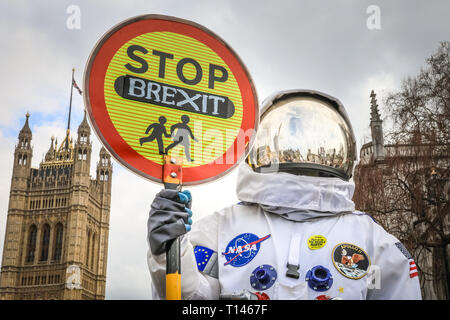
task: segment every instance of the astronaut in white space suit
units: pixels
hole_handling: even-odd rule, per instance
[[[354,166],[356,147],[353,131],[343,106],[337,99],[319,92],[307,90],[294,90],[277,93],[263,102],[261,122],[255,142],[245,162],[240,166],[237,184],[237,195],[241,202],[211,214],[196,222],[191,230],[190,193],[185,191],[182,195],[173,190],[162,190],[153,201],[148,224],[149,255],[148,263],[151,274],[154,299],[165,298],[165,243],[177,236],[182,236],[181,245],[182,299],[422,299],[418,276],[413,258],[399,240],[389,234],[368,215],[357,211],[352,200],[354,185],[350,180]]]

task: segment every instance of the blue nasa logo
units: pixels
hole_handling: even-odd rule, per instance
[[[228,244],[226,248],[226,252],[222,253],[225,257],[227,261],[224,265],[230,265],[236,267],[240,267],[245,265],[251,261],[257,254],[260,250],[261,242],[269,238],[270,234],[264,237],[260,238],[256,235],[251,233],[244,233],[237,236],[231,240]]]

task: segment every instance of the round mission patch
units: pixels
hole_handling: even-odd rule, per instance
[[[261,243],[270,237],[270,234],[260,238],[256,235],[251,233],[244,233],[237,236],[230,241],[227,246],[227,251],[222,253],[225,257],[227,261],[224,265],[230,265],[234,267],[240,267],[245,265],[251,261],[258,253],[260,249]]]
[[[333,264],[339,272],[344,276],[351,279],[360,279],[366,275],[370,266],[370,259],[366,252],[358,246],[348,243],[340,243],[334,247],[331,255]]]

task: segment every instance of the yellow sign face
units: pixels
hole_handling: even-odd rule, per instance
[[[308,244],[309,249],[314,250],[316,250],[324,247],[327,241],[327,240],[324,236],[318,235],[314,235],[310,237],[307,242]]]
[[[134,18],[116,27],[101,40],[90,59],[85,76],[85,88],[88,94],[85,98],[91,120],[102,141],[114,157],[131,169],[153,180],[160,180],[164,154],[183,159],[183,181],[187,184],[208,180],[229,170],[242,159],[255,135],[259,119],[256,93],[249,75],[237,56],[223,41],[206,29],[189,21],[168,17],[151,15]]]
[[[150,139],[154,131],[146,129],[152,124],[158,124],[161,116],[165,117],[166,135],[161,135],[163,144],[166,148],[174,142],[168,130],[171,126],[181,122],[180,110],[185,110],[189,118],[188,125],[197,141],[188,136],[189,141],[180,143],[171,150],[171,155],[184,158],[184,167],[198,166],[209,163],[226,152],[234,142],[242,120],[242,97],[237,93],[240,89],[232,72],[218,55],[204,44],[190,37],[170,32],[154,32],[141,35],[125,43],[116,53],[109,64],[105,80],[105,100],[108,113],[115,128],[128,145],[145,158],[162,165],[162,158],[156,141]],[[224,67],[228,75],[227,82],[216,82],[213,89],[208,87],[209,77],[202,76],[200,81],[194,85],[186,85],[176,72],[182,70],[182,75],[187,79],[195,79],[198,75],[198,70],[209,70],[211,64]],[[207,105],[203,113],[203,99],[214,103],[213,97],[228,97],[233,103],[236,112],[230,117],[225,119],[214,115],[214,104],[209,111]],[[135,87],[126,93],[134,100],[127,101],[115,91],[115,83],[122,75],[129,75]],[[141,59],[149,65],[148,70],[144,73],[138,73],[130,70],[140,70],[137,66],[142,68]],[[182,67],[178,67],[181,60],[188,57],[199,64],[186,62]],[[149,48],[158,54],[143,54],[141,48]],[[164,67],[160,69],[161,57],[166,57]],[[190,152],[186,155],[185,148],[190,144]],[[195,95],[185,89],[195,88]],[[140,58],[132,60],[129,53]],[[176,95],[181,95],[181,101],[176,101]],[[134,53],[128,49],[134,45]],[[140,102],[136,103],[137,98],[144,98]],[[220,99],[216,98],[218,109]],[[169,107],[164,104],[175,106],[176,108]],[[128,69],[130,63],[133,67]],[[171,59],[167,58],[170,53]],[[127,108],[123,109],[125,103]]]

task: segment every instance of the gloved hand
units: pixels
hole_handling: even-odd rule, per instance
[[[151,251],[155,256],[164,253],[166,250],[166,243],[171,240],[176,238],[186,233],[191,230],[192,218],[191,220],[192,212],[190,209],[192,202],[192,196],[188,190],[181,192],[169,189],[162,189],[156,196],[151,206],[148,222],[148,238]]]

